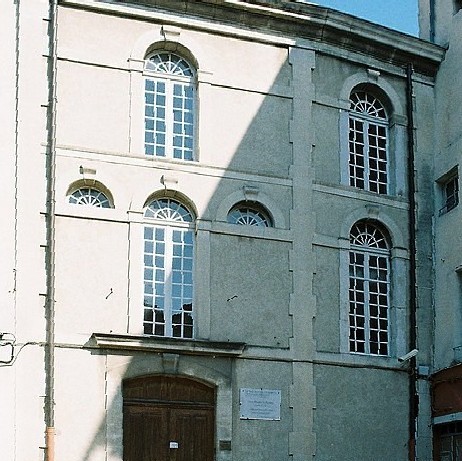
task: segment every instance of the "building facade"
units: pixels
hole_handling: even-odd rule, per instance
[[[422,40],[322,7],[295,1],[142,1],[64,0],[56,2],[21,1],[5,4],[0,23],[4,67],[0,68],[2,136],[1,200],[10,217],[3,226],[0,333],[1,408],[5,410],[0,440],[5,459],[17,461],[40,459],[73,461],[200,460],[207,461],[457,459],[460,408],[445,406],[448,392],[456,392],[461,351],[460,266],[458,255],[458,157],[460,150],[460,101],[457,78],[461,14],[459,8],[420,1]]]
[[[460,218],[459,195],[459,167],[461,151],[461,130],[459,121],[462,115],[461,105],[461,84],[457,77],[460,67],[462,27],[462,5],[459,1],[449,2],[439,2],[422,3],[421,23],[425,16],[432,19],[428,25],[420,28],[428,31],[429,35],[424,37],[431,39],[447,49],[444,59],[437,75],[435,91],[434,176],[434,286],[434,331],[432,373],[431,380],[432,414],[434,429],[435,456],[442,460],[447,459],[451,460],[460,458],[462,451],[462,425],[461,384],[462,380],[461,277],[461,268],[458,248],[460,243],[461,234],[458,229]]]

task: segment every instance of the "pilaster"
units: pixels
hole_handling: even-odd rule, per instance
[[[316,397],[313,379],[313,365],[309,362],[314,358],[315,344],[313,336],[313,320],[316,314],[316,300],[312,293],[312,281],[315,270],[315,261],[312,247],[315,229],[315,216],[312,210],[312,194],[313,172],[311,157],[314,141],[314,133],[312,119],[312,104],[316,94],[312,80],[312,71],[315,66],[315,54],[313,50],[297,48],[291,48],[289,55],[289,61],[292,67],[293,103],[293,115],[290,124],[290,141],[292,145],[293,161],[290,172],[293,182],[293,207],[290,213],[291,228],[293,232],[293,250],[290,254],[290,264],[293,280],[293,291],[290,301],[290,312],[293,323],[293,335],[289,342],[293,358],[301,362],[293,363],[293,383],[290,390],[290,405],[293,410],[293,430],[289,435],[289,453],[293,460],[307,460],[315,455],[315,435],[313,431],[313,413]]]

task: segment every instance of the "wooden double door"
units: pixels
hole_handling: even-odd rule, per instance
[[[124,456],[123,461],[214,461],[215,389],[190,379],[166,376],[151,376],[124,381]]]

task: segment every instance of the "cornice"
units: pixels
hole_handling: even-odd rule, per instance
[[[281,39],[281,44],[292,42],[294,46],[304,40],[327,44],[351,52],[372,57],[386,63],[401,67],[412,64],[416,73],[433,77],[444,57],[445,49],[439,46],[417,38],[330,8],[293,0],[129,0],[59,0],[60,5],[89,9],[147,20],[156,20],[156,13],[169,13],[178,18],[170,17],[171,22],[181,26],[182,22],[195,29],[207,29],[204,24],[189,21],[199,19],[215,25],[219,24],[248,30],[249,32],[275,35]]]
[[[125,335],[101,333],[93,333],[88,342],[86,347],[97,348],[107,350],[130,351],[137,351],[161,353],[179,353],[189,355],[232,357],[240,356],[243,353],[246,343],[226,342],[173,338],[130,335]]]

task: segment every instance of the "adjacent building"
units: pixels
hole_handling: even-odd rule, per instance
[[[434,309],[434,331],[431,385],[435,453],[442,459],[454,460],[461,456],[462,450],[462,364],[462,343],[461,264],[459,252],[462,233],[459,230],[460,215],[459,198],[459,164],[461,160],[462,144],[462,132],[460,122],[462,114],[461,103],[461,83],[459,77],[462,52],[461,44],[462,30],[461,1],[447,2],[422,2],[421,27],[425,39],[430,39],[447,49],[446,53],[436,78],[434,111],[435,115],[434,148],[434,172],[433,254],[434,270],[433,295]],[[432,20],[427,23],[427,17]]]
[[[6,212],[1,249],[0,361],[2,424],[0,436],[3,457],[8,460],[125,461],[151,460],[206,461],[458,460],[462,443],[460,392],[462,346],[461,275],[458,193],[458,166],[461,149],[460,45],[462,16],[459,3],[420,1],[421,40],[330,9],[299,1],[199,1],[23,0],[2,5],[1,25],[0,116],[2,123],[0,200]]]

